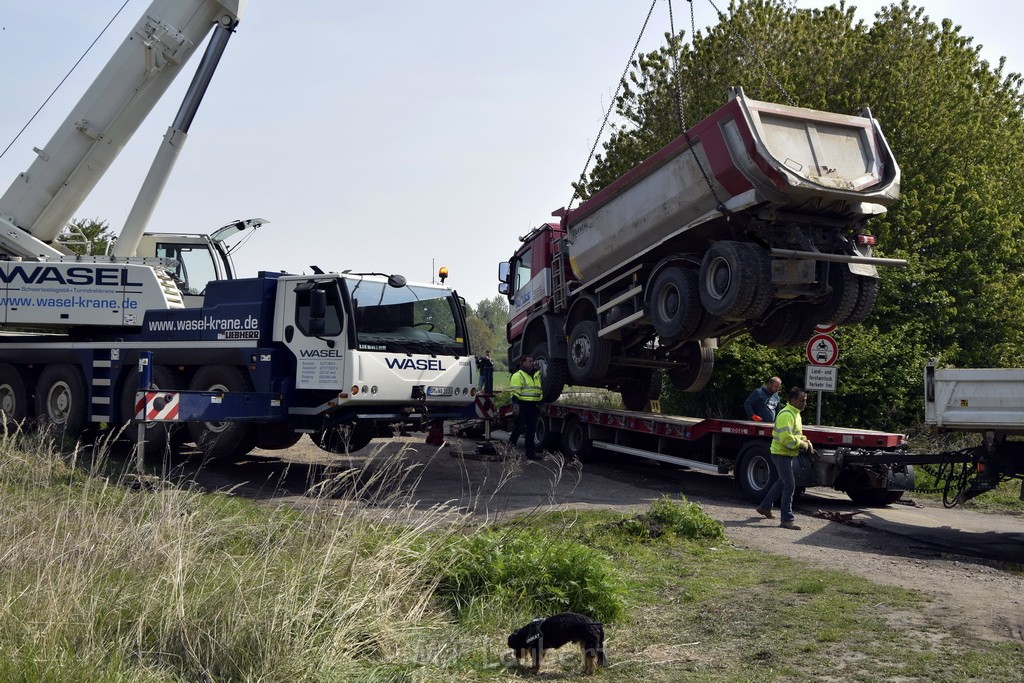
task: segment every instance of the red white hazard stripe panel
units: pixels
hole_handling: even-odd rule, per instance
[[[167,392],[151,391],[145,393],[145,401],[138,400],[135,407],[135,419],[147,421],[177,421],[179,414],[179,394],[175,392]]]
[[[478,394],[475,399],[475,408],[477,417],[482,418],[489,418],[493,416],[494,410],[494,405],[492,399],[488,396]]]

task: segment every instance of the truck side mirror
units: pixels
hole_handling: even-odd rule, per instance
[[[498,292],[503,295],[508,296],[510,289],[508,284],[504,282],[501,282],[498,287]]]
[[[311,335],[317,337],[322,336],[325,331],[326,303],[326,293],[323,289],[315,288],[309,291],[310,298],[309,300],[310,312],[309,327]]]
[[[499,282],[506,284],[506,289],[509,282],[509,277],[511,270],[511,266],[510,262],[501,262],[499,265],[499,271],[498,276]],[[499,292],[506,293],[501,291],[499,286]]]

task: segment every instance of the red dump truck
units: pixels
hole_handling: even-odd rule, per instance
[[[697,391],[710,379],[717,339],[745,329],[759,343],[780,347],[805,342],[817,324],[852,324],[863,321],[874,305],[878,289],[876,265],[905,265],[904,261],[872,257],[874,238],[866,232],[867,223],[899,198],[900,171],[877,122],[866,109],[858,115],[837,114],[753,100],[734,87],[727,104],[573,210],[554,212],[562,220],[542,225],[521,238],[519,248],[499,268],[500,290],[511,302],[507,331],[512,367],[526,354],[533,355],[543,370],[545,400],[554,401],[566,384],[619,390],[627,408],[637,410],[660,391],[661,369],[680,390]]]

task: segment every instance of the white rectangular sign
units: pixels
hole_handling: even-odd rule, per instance
[[[805,391],[815,391],[834,392],[836,389],[838,369],[834,366],[825,366],[807,365],[805,376]]]

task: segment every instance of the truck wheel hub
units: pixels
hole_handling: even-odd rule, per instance
[[[585,366],[588,362],[591,356],[591,346],[589,338],[584,336],[575,339],[571,350],[573,361],[579,366]]]
[[[720,301],[729,291],[731,286],[731,271],[728,262],[722,258],[716,258],[709,265],[706,280],[706,289],[708,294],[713,298]]]

